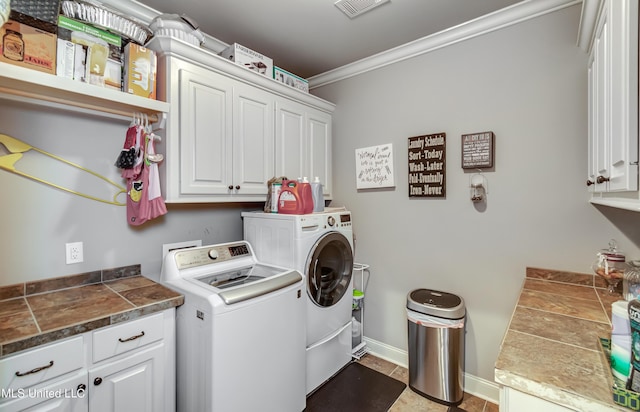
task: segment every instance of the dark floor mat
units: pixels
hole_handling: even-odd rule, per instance
[[[406,384],[358,363],[354,362],[348,365],[335,376],[318,389],[307,398],[305,412],[336,412],[340,411],[351,412],[355,411],[362,412],[387,412],[406,387]]]

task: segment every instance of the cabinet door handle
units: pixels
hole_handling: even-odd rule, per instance
[[[240,185],[236,185],[235,188],[237,190],[241,189],[240,188]]]
[[[41,371],[49,368],[53,366],[55,361],[51,360],[48,365],[38,367],[26,372],[21,372],[17,371],[16,370],[15,375],[19,377],[25,376],[31,374],[37,373]]]
[[[86,389],[86,385],[84,384],[79,384],[77,388],[77,391],[80,392],[84,392]]]
[[[588,179],[586,183],[587,186],[590,186],[595,184],[595,182],[590,179]]]
[[[102,378],[98,377],[94,379],[94,385],[98,386],[99,385],[102,383]]]
[[[610,181],[611,180],[607,177],[601,176],[601,175],[597,177],[596,182],[599,184]]]
[[[144,336],[145,334],[143,330],[140,334],[136,335],[130,337],[125,339],[119,338],[118,340],[123,343],[126,342],[138,339]]]

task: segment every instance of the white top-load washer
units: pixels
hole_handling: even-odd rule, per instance
[[[253,245],[259,260],[266,263],[288,267],[298,270],[306,277],[306,324],[307,368],[306,391],[310,393],[337,372],[352,359],[351,327],[353,252],[354,245],[351,213],[343,209],[334,209],[324,212],[302,215],[250,212],[243,212],[244,238]]]
[[[160,282],[185,295],[185,304],[177,308],[177,408],[179,412],[204,411],[303,411],[306,405],[305,378],[306,359],[304,323],[305,319],[304,278],[298,271],[259,262],[249,242],[236,242],[170,251],[164,258]]]

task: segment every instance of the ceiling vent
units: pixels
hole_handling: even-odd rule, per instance
[[[390,1],[391,0],[339,0],[334,3],[340,10],[346,14],[349,18],[353,18],[373,9],[381,5]]]

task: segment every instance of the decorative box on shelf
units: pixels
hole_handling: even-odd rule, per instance
[[[248,48],[237,43],[234,43],[218,54],[222,57],[262,75],[269,77],[273,77],[273,60],[270,58]]]
[[[273,76],[275,80],[285,84],[289,86],[303,91],[309,93],[309,88],[308,81],[279,67],[274,66],[273,71]]]

